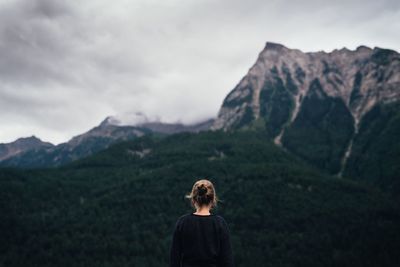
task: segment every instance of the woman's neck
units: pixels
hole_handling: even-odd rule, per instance
[[[199,207],[201,208],[196,208],[196,212],[194,214],[206,215],[210,215],[210,211],[208,210],[211,210],[207,207]]]

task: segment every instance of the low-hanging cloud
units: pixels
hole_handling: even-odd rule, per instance
[[[207,0],[124,0],[116,1],[94,0],[71,1],[51,0],[10,0],[0,2],[0,142],[9,142],[23,136],[35,135],[44,140],[56,143],[65,142],[73,136],[92,128],[108,115],[116,115],[128,122],[130,114],[141,112],[149,118],[170,122],[192,123],[216,116],[223,99],[253,64],[266,41],[279,42],[289,47],[308,51],[327,50],[345,47],[353,49],[359,45],[378,46],[399,50],[400,14],[400,2],[392,0],[380,1],[315,1]]]

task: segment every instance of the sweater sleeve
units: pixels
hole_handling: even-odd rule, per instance
[[[222,222],[221,241],[221,248],[219,258],[219,267],[234,267],[234,263],[232,250],[230,238],[230,233],[229,228],[225,220],[223,218],[222,220],[223,224]]]
[[[179,220],[178,220],[175,225],[175,228],[173,234],[172,241],[170,249],[170,260],[169,267],[181,267],[181,249],[180,240],[181,240],[180,236],[179,225]]]

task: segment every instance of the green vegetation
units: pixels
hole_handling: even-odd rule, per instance
[[[351,155],[348,161],[345,173],[347,176],[370,183],[392,192],[398,196],[400,192],[400,169],[399,165],[400,161],[400,145],[399,141],[400,131],[400,106],[397,102],[393,104],[381,105],[375,106],[371,111],[366,114],[361,122],[359,133],[355,138]]]
[[[320,168],[326,170],[332,174],[339,172],[342,157],[354,131],[354,122],[352,116],[343,102],[340,98],[333,98],[326,95],[317,79],[311,83],[309,94],[305,96],[299,113],[294,121],[286,130],[282,140],[285,147],[295,154],[300,156]]]
[[[398,61],[399,60],[397,52],[393,50],[387,49],[382,49],[380,48],[375,50],[371,58],[372,61],[378,65],[384,65],[382,66],[388,65],[395,60],[394,59],[395,57]]]
[[[232,125],[232,127],[239,129],[240,128],[245,127],[251,123],[255,119],[254,114],[254,113],[251,107],[247,105],[245,108],[244,113],[241,118]]]
[[[262,117],[258,117],[260,118],[255,119],[246,125],[240,128],[239,130],[242,131],[252,130],[253,131],[266,131],[266,123],[264,118]]]
[[[362,82],[362,79],[363,77],[359,70],[355,76],[353,87],[350,99],[350,106],[356,106],[354,105],[358,102],[357,101],[362,99],[362,95],[360,94],[360,90]]]
[[[266,128],[269,134],[272,138],[277,136],[285,125],[289,120],[294,107],[294,99],[291,93],[288,88],[286,88],[282,80],[278,76],[275,82],[266,82],[260,93],[260,114],[264,119],[266,124]],[[290,90],[297,90],[291,80],[290,80],[289,84]]]
[[[290,71],[287,67],[287,66],[283,67],[282,66],[282,71],[285,75],[286,79],[286,86],[288,90],[288,91],[295,95],[296,94],[298,93],[298,89],[295,83],[292,78]]]
[[[97,266],[123,266],[152,267],[167,266],[173,228],[178,216],[192,211],[184,196],[197,179],[206,177],[214,182],[218,195],[222,201],[214,212],[225,217],[230,228],[236,266],[395,266],[399,263],[398,248],[400,244],[400,212],[396,202],[383,192],[358,182],[337,179],[326,176],[272,144],[265,131],[254,131],[222,132],[217,131],[197,134],[180,134],[164,137],[147,136],[131,141],[118,143],[92,156],[59,168],[30,170],[0,169],[0,266]]]
[[[296,68],[295,75],[296,79],[302,84],[304,83],[304,80],[306,75],[303,69],[298,66]]]

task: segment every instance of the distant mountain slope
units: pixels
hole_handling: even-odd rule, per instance
[[[156,267],[168,265],[168,255],[174,224],[179,216],[193,211],[184,196],[198,178],[209,178],[215,185],[220,201],[216,210],[211,212],[224,216],[229,225],[236,266],[248,267],[261,266],[281,266],[334,267],[397,266],[400,241],[400,215],[397,201],[390,198],[375,187],[369,187],[357,182],[333,178],[322,174],[294,156],[274,145],[265,132],[247,131],[225,132],[218,131],[195,134],[185,133],[161,137],[146,135],[131,141],[121,142],[91,156],[54,169],[40,170],[30,170],[0,169],[0,216],[0,266],[59,266],[121,266]]]
[[[366,181],[372,184],[376,184],[385,189],[393,192],[400,193],[400,103],[393,103],[385,105],[377,105],[367,113],[361,122],[358,133],[354,139],[352,146],[352,152],[348,160],[344,174],[355,179]]]
[[[280,44],[267,43],[265,48],[247,74],[227,96],[212,127],[212,129],[265,128],[276,143],[332,174],[350,175],[356,160],[350,160],[347,167],[348,158],[352,156],[353,143],[358,141],[361,125],[369,127],[369,123],[365,121],[376,108],[399,102],[400,98],[400,55],[393,50],[360,46],[354,52],[345,48],[328,53],[324,52],[316,52],[304,53],[296,49],[290,49]],[[364,129],[363,140],[375,140],[376,136],[367,134],[377,132]],[[396,108],[386,116],[399,116],[400,109]],[[392,130],[400,136],[399,127],[392,125]],[[378,116],[374,120],[381,120]],[[380,124],[376,122],[375,127]]]
[[[87,132],[74,137],[66,143],[62,143],[56,146],[49,143],[41,143],[39,139],[30,138],[30,142],[19,139],[14,142],[6,144],[0,144],[0,166],[18,167],[21,168],[39,168],[59,166],[66,163],[88,156],[94,153],[107,148],[108,146],[117,142],[134,139],[150,133],[171,134],[181,132],[196,132],[206,130],[211,126],[213,120],[208,120],[194,125],[172,124],[157,122],[147,122],[141,123],[135,126],[119,125],[117,120],[109,116],[98,125]]]
[[[209,130],[213,123],[214,123],[214,119],[209,119],[205,121],[195,124],[190,125],[186,125],[181,123],[170,123],[170,124],[158,122],[148,122],[137,125],[156,133],[171,134],[172,134],[184,132],[196,132],[205,131]]]
[[[30,136],[32,137],[20,138],[13,142],[12,143],[0,144],[0,161],[5,160],[9,158],[14,157],[23,153],[29,150],[38,149],[49,148],[53,147],[53,144],[46,142],[41,141],[40,139],[35,136]]]

